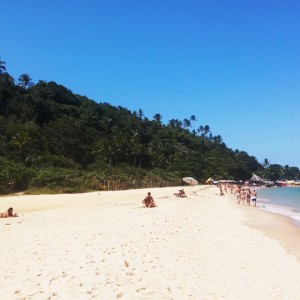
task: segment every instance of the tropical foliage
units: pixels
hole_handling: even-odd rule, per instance
[[[151,120],[146,117],[141,109],[133,112],[123,107],[115,107],[106,102],[98,103],[83,96],[74,94],[67,88],[54,82],[39,81],[34,85],[29,75],[24,73],[19,77],[18,83],[6,72],[5,61],[0,62],[0,194],[28,189],[44,189],[49,191],[79,192],[94,188],[96,182],[106,179],[117,179],[130,181],[157,180],[177,181],[184,176],[192,176],[203,182],[209,177],[243,180],[249,179],[254,171],[262,177],[279,178],[299,178],[299,169],[294,167],[265,164],[260,164],[255,157],[248,155],[245,151],[233,150],[227,147],[220,135],[213,135],[209,125],[196,126],[197,120],[195,114],[182,120],[174,119],[162,123],[163,116],[159,113],[155,114]]]

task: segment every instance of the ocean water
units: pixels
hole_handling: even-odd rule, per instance
[[[257,196],[257,208],[274,213],[286,216],[290,218],[300,227],[300,187],[274,187],[270,188],[257,189],[258,198]]]

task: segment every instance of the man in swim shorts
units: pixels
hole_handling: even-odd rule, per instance
[[[255,207],[256,205],[256,200],[257,194],[255,190],[254,189],[251,193],[251,200],[253,203]]]
[[[156,207],[156,205],[150,192],[149,191],[146,197],[143,201],[144,202],[142,202],[145,207],[148,208]]]

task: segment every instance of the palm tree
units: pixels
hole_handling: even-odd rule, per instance
[[[19,83],[17,84],[25,89],[35,84],[30,80],[32,80],[28,74],[22,74],[18,79]]]
[[[183,121],[184,127],[187,128],[191,127],[191,121],[190,120],[185,118]]]
[[[264,174],[263,172],[264,179],[266,177],[266,173],[270,165],[270,161],[266,158],[265,157],[263,164],[264,170]]]
[[[222,142],[222,137],[220,135],[216,135],[218,136],[213,137],[213,142],[216,144],[220,145]]]
[[[161,123],[162,117],[162,115],[158,113],[154,115],[153,118],[155,120],[159,123]]]
[[[204,132],[204,127],[201,125],[200,125],[197,130],[197,132],[202,136],[200,137],[204,137],[203,130]]]
[[[196,118],[196,116],[195,115],[191,115],[190,120],[193,122],[197,121]]]
[[[194,127],[193,132],[195,135],[195,121],[197,121],[197,120],[195,115],[191,115],[190,119],[193,123],[193,129]]]
[[[0,74],[4,73],[6,71],[6,67],[5,66],[6,64],[7,63],[1,60],[0,61]]]
[[[178,128],[177,129],[181,128],[182,124],[182,122],[177,119],[171,119],[170,121],[169,119],[168,125],[169,127],[174,129]]]
[[[210,133],[210,129],[209,125],[205,125],[203,129],[204,133],[204,135],[208,135],[206,134]]]
[[[141,119],[143,118],[144,114],[141,108],[140,110],[139,108],[138,113],[138,118]]]
[[[267,168],[268,168],[269,164],[270,166],[270,161],[266,158],[265,157],[263,164],[264,167]]]

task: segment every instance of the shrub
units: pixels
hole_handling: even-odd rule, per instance
[[[32,191],[38,189],[42,190],[46,190],[50,192],[55,192],[73,193],[86,191],[88,184],[84,179],[80,171],[60,168],[49,167],[40,170],[36,173],[30,184],[30,188]]]
[[[32,175],[30,170],[21,164],[11,161],[9,161],[3,158],[0,158],[0,194],[4,194],[21,191],[27,189]]]

